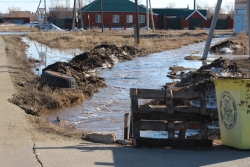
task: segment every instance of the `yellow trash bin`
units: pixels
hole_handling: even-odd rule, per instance
[[[222,144],[240,149],[250,149],[250,79],[236,78],[218,78],[220,79],[214,80],[216,93],[217,104],[219,119],[219,123],[221,135]]]

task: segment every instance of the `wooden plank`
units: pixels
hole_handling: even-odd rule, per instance
[[[173,91],[173,97],[177,99],[188,99],[186,100],[198,99],[199,97],[199,92],[197,92],[191,91],[191,92],[180,90],[178,91]]]
[[[188,129],[182,129],[179,131],[178,138],[179,139],[185,139],[186,135],[186,130]]]
[[[147,89],[137,89],[138,91],[138,98],[141,99],[164,99],[166,98],[165,93],[165,91],[163,90]]]
[[[132,127],[133,125],[133,137],[132,144],[135,148],[137,146],[137,142],[136,139],[140,138],[140,120],[133,116]]]
[[[206,115],[207,114],[206,109],[205,96],[206,95],[202,92],[200,92],[199,95],[200,107],[200,111],[202,115]]]
[[[132,128],[133,130],[132,125],[132,119],[133,121],[132,116],[133,115],[131,111],[130,117],[130,121],[129,132],[129,139],[132,139],[132,133],[133,131]]]
[[[137,89],[138,93],[138,98],[141,99],[165,99],[166,97],[165,90],[146,89]],[[194,99],[198,99],[199,97],[199,92],[190,91],[192,92],[184,91],[172,91],[173,93],[173,98],[183,99],[187,99],[191,100]],[[132,90],[136,88],[134,88],[129,89]]]
[[[206,108],[205,97],[205,93],[203,93],[201,92],[199,97],[200,103],[200,107],[201,115],[207,115]],[[207,134],[208,132],[207,125],[206,121],[202,121],[201,125],[202,124],[201,134],[202,132],[202,139],[208,139],[208,134]]]
[[[167,106],[161,105],[161,106],[145,105],[141,105],[139,106],[138,107],[138,108],[136,112],[138,113],[142,113],[157,112],[166,112],[167,108]],[[178,106],[173,108],[174,113],[200,113],[200,109],[199,107],[185,106]]]
[[[128,134],[129,120],[129,113],[125,113],[124,116],[124,139],[127,140],[128,138]]]
[[[200,113],[200,111],[199,107],[187,106],[178,106],[174,108],[174,113],[198,113],[196,114]]]
[[[137,147],[211,147],[212,145],[212,140],[196,139],[164,139],[146,138],[141,138],[143,137],[136,139]]]
[[[167,109],[166,107],[167,114],[172,114],[172,115],[174,114],[173,107],[173,97],[172,90],[166,89],[166,99]],[[168,123],[168,139],[174,139],[174,121],[168,120],[167,125]]]
[[[167,121],[145,121],[141,120],[140,123],[140,130],[147,131],[147,130],[158,131],[165,131],[169,128],[168,127]],[[191,129],[201,129],[202,127],[200,123],[186,123],[182,122],[184,123],[174,123],[174,130]]]
[[[206,115],[196,114],[187,114],[179,113],[171,114],[155,112],[150,112],[152,113],[135,113],[136,117],[137,117],[144,120],[163,120],[180,121],[201,121],[203,120],[207,122],[210,122],[211,120],[210,116]]]

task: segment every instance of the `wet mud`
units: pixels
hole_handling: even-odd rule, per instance
[[[106,86],[104,78],[92,75],[93,70],[97,68],[110,68],[118,61],[124,61],[131,60],[135,57],[144,56],[147,54],[144,51],[136,49],[136,48],[129,46],[116,47],[115,45],[103,45],[105,44],[94,47],[90,52],[85,52],[81,54],[74,57],[71,61],[67,62],[58,62],[54,63],[43,69],[43,71],[49,70],[59,72],[65,74],[70,75],[76,79],[77,85],[76,89],[81,90],[85,97],[91,97],[94,93],[98,91],[98,88]]]
[[[222,54],[229,53],[236,55],[240,55],[247,54],[248,50],[247,52],[247,46],[245,46],[245,44],[237,42],[231,41],[232,40],[228,40],[224,41],[215,45],[210,48],[210,52],[214,53],[218,53]]]
[[[173,90],[195,91],[200,92],[206,92],[205,97],[206,95],[206,103],[211,105],[212,106],[216,103],[215,90],[215,86],[213,80],[217,79],[220,77],[231,77],[244,78],[248,78],[248,76],[245,72],[241,70],[242,66],[242,62],[244,62],[244,60],[233,61],[225,58],[220,57],[219,59],[215,59],[211,64],[202,66],[198,69],[193,71],[184,72],[184,71],[180,72],[179,75],[172,75],[167,77],[173,78],[171,77],[180,78],[180,81],[178,81],[170,83],[166,83],[165,88]],[[155,105],[165,105],[165,100],[157,100],[150,102],[150,104]],[[177,68],[171,68],[172,72],[176,73],[176,71],[186,69],[183,67],[179,67]],[[173,102],[176,105],[184,104],[184,101],[180,100],[178,100]]]

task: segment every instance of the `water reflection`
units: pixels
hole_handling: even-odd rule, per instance
[[[39,62],[36,65],[36,69],[32,69],[39,74],[41,74],[43,69],[49,65],[54,63],[58,61],[65,62],[70,61],[74,56],[83,52],[84,51],[76,50],[64,50],[54,49],[47,47],[47,46],[35,41],[32,41],[25,37],[24,37],[21,39],[29,45],[29,46],[26,51],[26,53],[27,57],[35,59],[35,60]]]

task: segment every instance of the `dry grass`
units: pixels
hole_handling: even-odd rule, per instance
[[[39,115],[44,112],[48,110],[59,108],[64,108],[64,107],[76,105],[83,101],[84,97],[81,91],[76,90],[58,89],[53,89],[45,85],[42,85],[40,81],[31,69],[34,65],[34,61],[26,58],[25,51],[26,44],[21,41],[21,36],[13,36],[3,36],[6,43],[6,50],[8,61],[11,66],[9,66],[10,76],[11,74],[12,81],[15,87],[16,93],[9,101],[23,108],[27,113],[35,115]]]
[[[104,33],[99,32],[95,30],[90,30],[86,31],[66,32],[47,32],[29,33],[28,36],[31,40],[35,40],[46,45],[52,48],[67,49],[79,49],[85,51],[90,51],[94,47],[101,44],[106,44],[115,45],[119,47],[126,45],[135,46],[134,41],[133,31],[104,31]],[[149,34],[145,31],[141,31],[140,45],[137,47],[140,49],[145,49],[147,53],[153,53],[171,49],[176,49],[188,44],[197,43],[203,41],[207,39],[207,31],[199,30],[194,31],[186,30],[177,31],[175,30],[169,30],[167,31],[157,31],[153,34],[151,33]]]
[[[28,26],[24,26],[22,25],[18,26],[11,24],[0,24],[0,31],[3,32],[28,32],[30,31],[30,27]],[[35,32],[39,30],[38,28],[34,27],[32,28],[32,32]]]
[[[83,130],[76,129],[72,130],[71,128],[70,130],[68,129],[62,128],[58,126],[57,125],[52,123],[45,119],[40,117],[30,115],[26,115],[27,120],[33,125],[33,129],[34,128],[40,132],[47,134],[54,134],[66,137],[72,138],[81,139],[85,132],[81,131]]]

